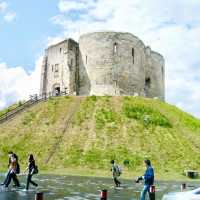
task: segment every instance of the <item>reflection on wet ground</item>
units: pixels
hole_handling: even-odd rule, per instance
[[[10,188],[6,191],[1,186],[0,193],[0,200],[34,200],[35,192],[44,192],[44,200],[100,200],[100,192],[103,188],[108,190],[108,200],[139,200],[140,191],[142,187],[142,183],[140,184],[136,184],[132,181],[128,180],[122,180],[123,184],[120,189],[114,189],[112,179],[105,178],[85,177],[62,176],[50,175],[40,175],[33,178],[39,185],[36,191],[33,186],[30,191],[26,191],[23,189],[16,189]],[[180,191],[181,182],[156,182],[156,200],[162,200],[163,195],[169,192],[173,192]],[[196,182],[187,183],[189,189],[197,188],[200,184]],[[25,187],[25,183],[26,181],[25,177],[20,177],[21,185]]]

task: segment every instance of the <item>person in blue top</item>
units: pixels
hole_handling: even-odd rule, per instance
[[[136,183],[139,183],[140,180],[144,180],[144,186],[142,191],[141,192],[140,200],[145,200],[146,195],[147,191],[149,195],[150,191],[150,185],[151,187],[154,183],[154,170],[152,166],[151,165],[151,161],[149,160],[144,160],[144,162],[146,166],[146,170],[144,175],[140,177],[138,177],[138,180],[137,178]]]

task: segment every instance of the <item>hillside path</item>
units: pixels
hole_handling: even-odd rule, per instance
[[[60,144],[61,144],[64,137],[68,129],[69,128],[74,116],[79,109],[82,99],[81,97],[77,97],[75,101],[70,105],[70,109],[68,114],[64,122],[63,123],[63,127],[61,129],[61,134],[57,141],[55,143],[50,151],[49,155],[45,161],[45,164],[48,164],[51,159],[55,153],[56,153],[59,148]]]

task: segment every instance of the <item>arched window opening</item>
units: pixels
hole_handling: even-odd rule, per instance
[[[69,65],[70,72],[73,68],[73,59],[71,59]]]
[[[71,59],[71,67],[73,67],[73,59]]]
[[[135,57],[134,59],[135,55],[135,51],[133,47],[132,49],[132,55],[133,63],[134,65],[134,61]]]
[[[114,43],[114,47],[113,51],[114,49],[114,54],[117,54],[117,45],[118,47],[117,43]]]
[[[146,77],[148,78],[145,78],[145,84],[144,88],[145,96],[148,97],[149,96],[149,92],[151,85],[151,81],[150,77]]]
[[[151,87],[151,80],[148,76],[145,80],[145,88],[148,89]]]
[[[164,66],[162,66],[161,69],[162,73],[162,77],[164,77]]]
[[[58,78],[59,76],[59,64],[55,64],[54,71],[54,78]]]
[[[55,96],[59,96],[60,94],[60,84],[54,84],[53,89],[53,93]]]

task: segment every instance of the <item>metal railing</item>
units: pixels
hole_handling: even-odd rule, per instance
[[[30,96],[29,100],[25,101],[25,102],[20,104],[16,107],[12,109],[1,115],[0,116],[0,124],[1,124],[13,118],[13,117],[27,108],[28,108],[42,101],[46,101],[47,100],[51,97],[66,96],[69,94],[65,91],[66,92],[62,92],[58,93],[59,92],[49,93],[47,94],[45,93],[41,95],[33,94],[35,95],[30,95]]]

